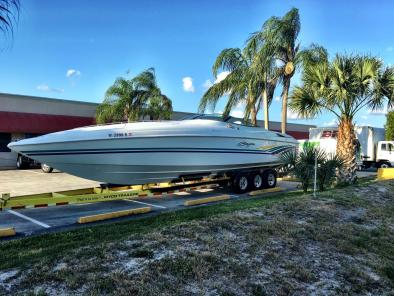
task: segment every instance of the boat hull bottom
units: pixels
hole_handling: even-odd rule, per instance
[[[230,172],[238,170],[255,168],[274,167],[281,164],[277,162],[268,162],[266,163],[257,163],[208,166],[164,166],[146,165],[142,166],[136,165],[114,165],[92,164],[48,163],[46,164],[61,171],[80,177],[106,183],[124,185],[137,185],[162,182],[169,182],[182,176],[195,175],[201,174],[206,175],[218,173]]]

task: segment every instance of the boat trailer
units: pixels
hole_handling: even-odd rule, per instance
[[[147,197],[162,197],[176,193],[217,187],[231,180],[226,176],[221,176],[216,178],[203,178],[199,180],[189,180],[191,181],[182,180],[176,183],[159,183],[142,185],[126,186],[111,186],[103,184],[99,187],[93,187],[81,189],[27,195],[17,196],[12,196],[8,193],[2,193],[0,197],[0,210],[11,209],[38,208],[52,206],[58,206],[76,204],[111,201],[125,199],[135,199]]]

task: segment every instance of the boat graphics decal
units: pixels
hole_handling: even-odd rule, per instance
[[[279,154],[294,148],[293,146],[285,145],[280,146],[271,146],[259,147],[259,149],[234,149],[212,148],[165,148],[167,147],[159,148],[118,148],[96,149],[84,149],[50,150],[24,151],[20,153],[30,156],[57,155],[65,155],[88,154],[105,154],[128,153],[235,153],[258,154]]]

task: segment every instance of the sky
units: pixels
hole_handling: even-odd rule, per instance
[[[314,42],[324,46],[332,56],[338,53],[360,53],[371,54],[381,58],[386,65],[394,64],[394,35],[393,31],[394,1],[336,0],[325,1],[307,0],[264,0],[256,1],[228,0],[136,1],[100,1],[21,0],[22,6],[13,38],[0,38],[0,92],[95,102],[100,103],[106,90],[118,76],[131,77],[150,67],[155,67],[158,83],[162,92],[172,99],[175,111],[196,112],[200,99],[208,86],[225,77],[226,73],[221,73],[217,78],[213,77],[211,69],[217,55],[225,48],[243,46],[250,33],[260,29],[265,20],[272,16],[282,16],[293,7],[298,7],[301,19],[301,31],[298,39],[303,48]],[[356,123],[382,127],[385,122],[384,110],[372,113],[364,108],[357,117]],[[312,120],[297,120],[294,114],[289,114],[289,122],[315,124],[320,126],[335,125],[335,117],[327,112]],[[279,97],[281,90],[279,86],[270,110],[270,120],[280,121],[281,104]],[[215,112],[223,111],[224,99],[216,107]],[[292,81],[292,86],[299,84],[299,74]],[[232,113],[236,116],[243,113],[239,107]],[[263,114],[261,109],[259,119]]]

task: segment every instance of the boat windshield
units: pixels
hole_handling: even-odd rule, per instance
[[[214,114],[195,114],[189,115],[182,119],[183,120],[193,120],[197,119],[208,120],[212,120],[226,122],[231,117],[229,116],[225,116],[221,114],[216,114],[216,113]]]
[[[181,120],[193,120],[197,119],[208,120],[213,120],[217,121],[226,122],[234,124],[247,126],[251,126],[250,122],[245,123],[244,119],[237,118],[230,116],[226,116],[222,114],[193,114],[185,117]]]

